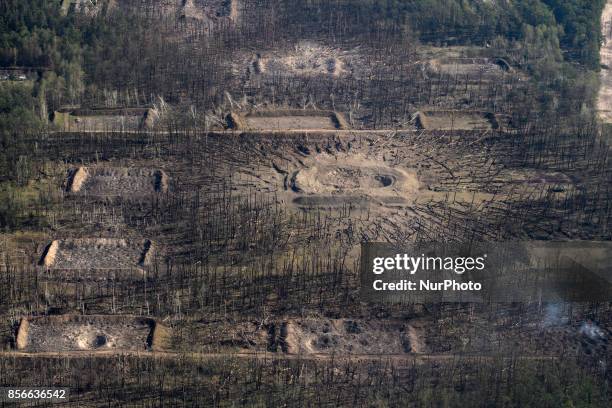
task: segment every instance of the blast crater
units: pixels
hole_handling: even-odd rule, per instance
[[[288,184],[291,192],[300,195],[292,201],[299,205],[307,205],[326,206],[350,202],[352,203],[376,201],[385,202],[407,202],[416,197],[419,189],[419,182],[415,173],[406,169],[396,168],[390,165],[359,156],[347,157],[318,157],[314,162],[293,172]]]

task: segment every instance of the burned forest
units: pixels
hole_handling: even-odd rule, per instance
[[[0,387],[0,405],[14,403],[18,390],[64,389],[67,398],[19,398],[24,406],[153,406],[542,407],[607,407],[611,403],[612,359],[612,125],[612,1],[600,0],[62,0],[3,0],[0,4]],[[482,280],[487,297],[454,299],[438,292],[400,301],[382,292],[367,295],[368,255],[380,247],[408,249],[423,263],[438,248],[490,248]],[[381,282],[393,275],[387,264],[373,277]],[[496,275],[498,264],[526,275]],[[429,279],[424,269],[401,279]],[[565,297],[569,285],[588,289]],[[540,287],[532,288],[524,280],[534,275]],[[522,244],[520,256],[507,247]],[[558,287],[549,279],[563,275]]]

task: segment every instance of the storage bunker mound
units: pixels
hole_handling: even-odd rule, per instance
[[[132,351],[159,350],[165,347],[168,335],[168,329],[164,327],[153,319],[145,317],[110,315],[62,315],[60,316],[47,316],[23,318],[18,328],[16,346],[18,350],[26,352],[55,352],[78,351],[94,351],[98,352],[111,351]]]
[[[362,204],[366,205],[373,202],[390,205],[399,205],[411,202],[417,197],[420,185],[416,173],[396,167],[358,155],[329,156],[321,154],[303,168],[299,169],[288,175],[284,183],[288,191],[294,194],[293,202],[299,206],[328,207],[341,206],[347,204],[357,205]]]
[[[501,58],[458,58],[442,58],[429,61],[428,68],[429,72],[440,75],[457,76],[463,76],[470,77],[474,79],[493,79],[513,70],[508,62]]]
[[[420,353],[427,352],[422,328],[418,325],[400,321],[352,319],[329,319],[311,318],[305,319],[292,320],[268,327],[268,350],[273,351],[281,351],[292,354],[389,354]]]
[[[249,75],[300,76],[306,77],[310,76],[325,75],[333,77],[337,77],[347,75],[353,71],[353,65],[357,56],[352,53],[315,43],[305,41],[297,44],[292,48],[285,50],[277,50],[273,52],[265,54],[257,54],[248,61],[247,71]]]
[[[238,0],[178,0],[178,17],[181,18],[191,19],[204,22],[208,22],[227,19],[234,22],[237,20],[239,7]]]
[[[477,111],[442,110],[428,110],[418,112],[415,116],[415,124],[417,128],[425,130],[490,130],[499,128],[500,124],[497,116],[491,112]]]
[[[53,113],[52,121],[57,126],[64,131],[131,131],[152,129],[159,116],[158,111],[152,108],[69,108],[60,108]]]
[[[121,1],[121,5],[126,12],[139,12],[144,15],[163,18],[182,19],[196,23],[211,23],[215,21],[221,21],[225,20],[236,21],[239,11],[239,0],[150,0],[145,4],[140,0]]]
[[[52,241],[46,248],[39,263],[47,269],[60,270],[98,270],[102,269],[115,270],[139,270],[150,265],[155,254],[156,249],[154,244],[149,240],[132,240],[113,238],[82,238],[78,239],[64,239]]]
[[[315,110],[285,109],[286,110],[258,111],[242,114],[235,112],[231,112],[227,117],[228,127],[238,130],[286,130],[301,129],[305,130],[338,129],[348,129],[349,125],[342,114],[333,111]]]
[[[166,192],[168,188],[168,177],[164,171],[158,169],[138,168],[104,167],[86,167],[83,166],[69,170],[66,182],[66,190],[71,193],[96,196],[127,196],[144,195],[159,192]]]
[[[115,6],[116,0],[100,0],[96,1],[88,0],[62,0],[60,6],[61,14],[66,15],[69,13],[79,13],[82,15],[89,17],[94,17],[104,10],[112,10]]]

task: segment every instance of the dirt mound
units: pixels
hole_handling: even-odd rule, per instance
[[[192,13],[196,13],[199,15],[204,15],[209,18],[222,18],[227,17],[235,20],[238,16],[240,8],[238,4],[239,0],[181,0],[183,10],[187,10]]]
[[[415,116],[415,123],[417,128],[427,130],[485,130],[498,129],[500,124],[495,114],[489,112],[473,111],[438,110],[419,111]]]
[[[167,340],[167,330],[153,319],[144,317],[92,315],[88,316],[74,315],[66,315],[62,316],[50,316],[27,318],[22,319],[17,335],[17,350],[32,352],[94,351],[123,351],[158,350],[163,348]]]
[[[285,329],[279,332],[281,342],[286,352],[294,354],[333,353],[360,354],[397,354],[426,352],[421,328],[408,322],[353,319],[313,319],[292,320],[286,323]]]
[[[122,239],[108,238],[83,238],[81,239],[68,239],[56,240],[48,245],[41,258],[40,264],[49,269],[74,270],[110,269],[114,270],[129,269],[138,269],[150,265],[156,249],[154,244],[148,240],[135,241]]]
[[[218,23],[230,22],[235,23],[240,17],[243,8],[240,0],[122,0],[118,2],[114,0],[109,1],[116,2],[120,12],[127,13],[137,13],[144,16],[158,19],[178,21],[183,20],[195,25],[208,25],[211,29],[213,24]]]
[[[99,0],[95,1],[89,0],[62,0],[60,7],[61,13],[65,15],[71,12],[79,13],[88,17],[94,17],[96,16],[105,10],[112,10],[116,5],[116,0]]]
[[[232,112],[227,116],[228,127],[233,129],[242,130],[287,130],[306,129],[310,130],[333,129],[348,129],[349,125],[343,115],[337,112],[321,110],[281,109],[266,111],[258,111],[243,113]]]
[[[429,72],[440,75],[457,76],[464,76],[482,79],[493,79],[502,75],[506,72],[511,71],[511,67],[504,59],[498,58],[462,58],[444,58],[431,60],[428,65]]]
[[[208,19],[202,8],[200,8],[196,5],[194,0],[184,0],[184,4],[183,4],[181,12],[182,12],[182,17],[186,18],[190,18],[198,20],[202,20]]]
[[[259,53],[248,58],[246,62],[246,70],[251,75],[274,75],[297,76],[321,76],[340,77],[352,74],[360,58],[355,52],[346,51],[312,42],[299,42],[291,48],[263,53]],[[241,62],[240,70],[244,69],[245,62]]]
[[[62,130],[71,132],[92,131],[126,131],[147,130],[153,128],[155,119],[160,115],[153,108],[143,108],[63,108],[58,110],[53,113],[53,123]]]
[[[70,170],[65,184],[68,192],[94,196],[127,196],[144,195],[157,192],[163,192],[167,191],[168,185],[168,177],[164,171],[157,169],[135,168],[122,168],[95,166],[93,167],[81,167]]]
[[[89,175],[86,167],[79,167],[71,172],[67,184],[67,190],[74,193],[80,191],[85,181]]]

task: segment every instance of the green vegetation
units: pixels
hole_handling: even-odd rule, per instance
[[[82,39],[73,15],[63,16],[60,12],[59,3],[55,1],[37,0],[8,0],[0,3],[0,66],[14,66],[50,69],[55,75],[47,75],[46,82],[60,80],[61,84],[57,84],[57,88],[63,88],[65,96],[70,100],[76,100],[82,88],[83,77],[81,68],[82,54],[81,49]]]
[[[0,154],[0,180],[16,180],[20,178],[18,167],[16,164],[19,157],[31,148],[27,136],[40,129],[43,124],[40,118],[36,113],[37,107],[37,101],[33,94],[32,88],[20,83],[0,83],[0,150],[3,154]],[[21,183],[27,183],[27,179],[22,179]]]
[[[548,36],[557,37],[557,41],[568,58],[593,69],[598,67],[598,53],[601,40],[600,17],[606,0],[529,0],[505,1],[455,0],[365,0],[348,2],[342,1],[313,0],[292,5],[296,15],[304,13],[324,25],[327,16],[344,12],[362,23],[361,27],[375,28],[382,20],[411,28],[423,41],[456,44],[468,44],[483,45],[499,36],[514,41],[530,41],[530,32],[546,32]]]
[[[600,17],[606,1],[604,0],[576,0],[572,1],[560,0],[543,0],[552,10],[558,23],[562,28],[559,38],[562,48],[567,54],[568,58],[579,62],[592,69],[598,69],[599,57],[599,49],[602,39],[601,32]]]
[[[39,214],[30,213],[29,209],[32,203],[41,203],[38,189],[33,187],[34,181],[38,171],[39,164],[33,160],[36,144],[34,136],[44,128],[44,122],[38,114],[38,101],[35,95],[34,87],[27,83],[14,82],[0,82],[0,231],[40,225],[43,221],[43,217]]]
[[[7,0],[0,3],[0,67],[21,67],[38,72],[38,80],[33,84],[29,81],[19,82],[5,81],[0,84],[0,181],[9,181],[21,186],[27,185],[32,171],[26,170],[31,165],[22,161],[23,156],[31,152],[34,145],[31,137],[44,127],[48,119],[48,112],[63,104],[79,100],[83,85],[81,38],[74,17],[60,15],[59,2],[42,0]],[[20,159],[22,164],[18,165]]]

